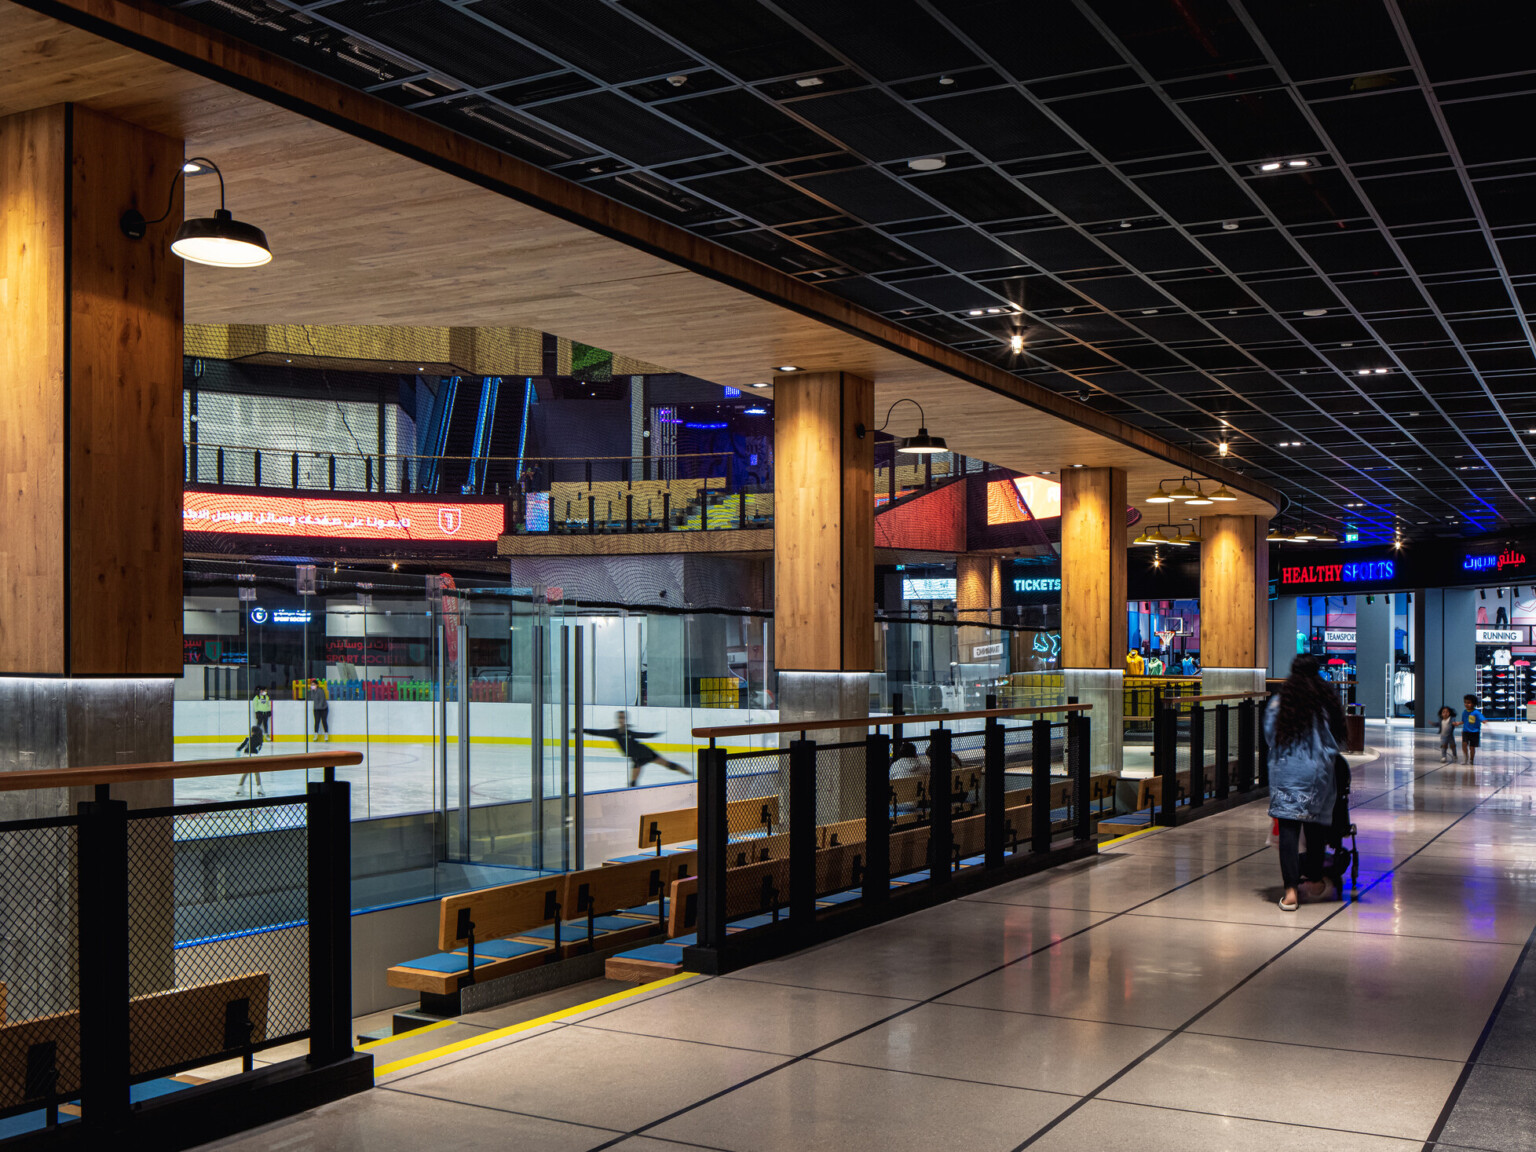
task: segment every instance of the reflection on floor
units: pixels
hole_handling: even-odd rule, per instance
[[[1536,776],[1516,734],[1487,736],[1476,770],[1440,766],[1432,735],[1376,725],[1368,737],[1385,754],[1355,771],[1362,869],[1355,899],[1280,912],[1278,867],[1261,804],[1176,829],[1151,831],[1109,846],[1100,858],[981,893],[723,978],[694,978],[387,1072],[376,1090],[217,1146],[242,1149],[619,1149],[640,1152],[699,1147],[749,1152],[834,1148],[856,1152],[938,1148],[1190,1152],[1208,1149],[1379,1150],[1468,1147],[1503,1150],[1535,1147],[1536,975],[1519,968],[1536,923]]]

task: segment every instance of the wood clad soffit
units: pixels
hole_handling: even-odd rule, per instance
[[[538,328],[721,384],[739,386],[766,379],[775,363],[854,371],[877,382],[877,406],[907,395],[924,403],[932,430],[958,451],[1023,471],[1054,470],[1076,463],[1127,468],[1133,497],[1171,473],[1192,472],[1246,494],[1241,510],[1268,514],[1279,502],[1278,492],[1153,434],[910,332],[827,292],[205,26],[150,0],[0,0],[0,113],[70,99],[187,140],[189,149],[213,154],[229,178],[232,211],[265,227],[278,257],[272,266],[251,275],[188,267],[188,320],[203,323],[307,323]],[[188,189],[189,213],[209,211],[217,188],[195,180]],[[891,430],[906,435],[917,423],[900,413]]]

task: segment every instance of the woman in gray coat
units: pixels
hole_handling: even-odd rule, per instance
[[[1303,653],[1294,658],[1289,676],[1267,708],[1264,719],[1264,731],[1269,750],[1270,815],[1278,820],[1280,862],[1285,891],[1278,905],[1285,911],[1295,911],[1303,894],[1314,900],[1333,899],[1337,894],[1322,872],[1324,847],[1329,836],[1336,791],[1334,760],[1344,739],[1344,717],[1334,690],[1320,678],[1317,658]],[[1304,829],[1306,837],[1305,857],[1300,856],[1299,843]]]

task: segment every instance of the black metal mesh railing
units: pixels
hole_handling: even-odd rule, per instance
[[[0,872],[6,879],[0,887],[0,1025],[0,1116],[49,1105],[78,1093],[80,1085],[79,930],[75,896],[77,827],[73,817],[0,825]]]
[[[131,1076],[154,1077],[234,1055],[248,1058],[257,1049],[307,1035],[310,1027],[307,804],[290,798],[217,806],[132,812],[128,822]]]
[[[729,757],[726,784],[727,818],[725,852],[728,914],[734,918],[766,915],[770,920],[777,917],[787,900],[788,818],[788,750],[760,750]]]

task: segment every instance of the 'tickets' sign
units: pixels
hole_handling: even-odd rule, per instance
[[[501,534],[505,523],[502,503],[453,501],[431,502],[304,497],[188,491],[184,493],[183,530],[231,535],[452,543],[494,543]]]

